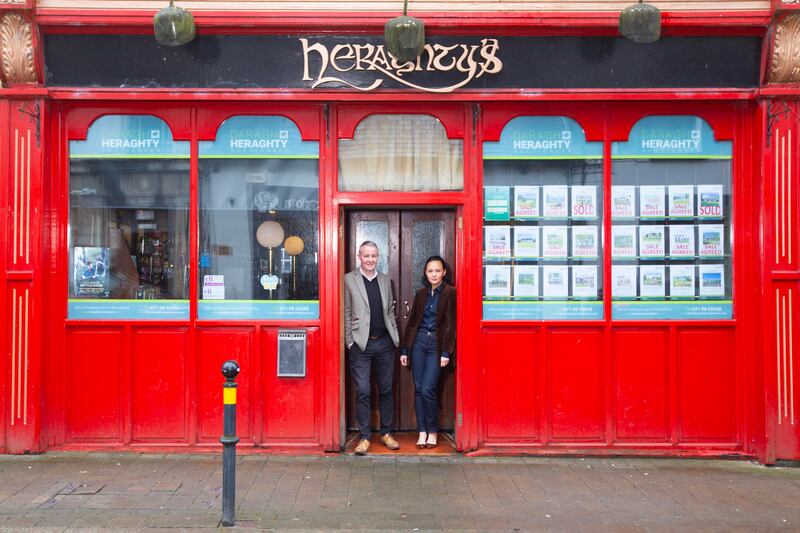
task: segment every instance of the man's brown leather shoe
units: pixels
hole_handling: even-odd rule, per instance
[[[382,440],[386,447],[391,450],[398,450],[400,447],[399,443],[389,434],[382,435]]]
[[[354,451],[355,455],[362,456],[366,454],[370,446],[370,441],[362,438],[359,442]]]

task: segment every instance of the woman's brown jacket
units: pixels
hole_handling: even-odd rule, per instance
[[[436,315],[436,340],[438,353],[447,352],[453,357],[456,337],[456,290],[452,285],[443,284]],[[400,346],[401,349],[405,348],[410,355],[424,312],[427,296],[431,288],[423,287],[416,292],[413,304]]]

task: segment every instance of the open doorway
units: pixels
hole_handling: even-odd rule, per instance
[[[415,292],[422,287],[422,272],[426,259],[433,255],[441,255],[447,261],[451,280],[455,283],[455,209],[369,209],[359,208],[346,211],[345,254],[345,267],[348,272],[357,268],[356,250],[360,243],[368,239],[377,243],[380,251],[378,270],[388,275],[392,281],[398,325],[402,336],[405,329]],[[414,407],[414,385],[410,366],[404,367],[399,365],[399,349],[395,358],[393,432],[400,434],[401,446],[407,440],[413,444],[416,439],[416,415]],[[449,433],[452,437],[455,426],[455,372],[452,364],[442,374],[439,385],[439,420],[440,434]],[[346,361],[345,376],[346,425],[349,434],[356,429],[354,410],[355,394],[349,374],[349,361]],[[376,386],[373,375],[371,424],[374,432],[379,430],[379,416]],[[441,444],[448,439],[440,439]]]

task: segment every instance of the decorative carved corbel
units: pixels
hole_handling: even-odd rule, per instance
[[[780,19],[774,29],[774,41],[769,71],[767,78],[767,83],[800,83],[800,14],[792,13]]]
[[[19,14],[14,12],[9,12],[3,16],[0,22],[0,53],[2,57],[0,64],[2,68],[2,77],[7,85],[31,83],[38,83],[34,58],[33,31],[32,25]]]

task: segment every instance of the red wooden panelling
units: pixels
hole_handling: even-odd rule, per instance
[[[198,385],[197,389],[198,419],[198,440],[216,442],[222,434],[223,423],[222,384],[226,381],[221,372],[222,364],[229,359],[236,360],[242,369],[237,379],[237,435],[243,440],[251,438],[250,413],[250,378],[253,374],[249,361],[249,355],[252,348],[252,329],[231,330],[227,329],[203,329],[198,331],[197,343],[198,347],[197,376]]]
[[[136,441],[157,440],[184,441],[186,437],[186,356],[187,334],[185,330],[163,329],[151,329],[134,329],[132,333],[132,439]]]
[[[272,439],[282,441],[314,438],[316,434],[316,384],[319,378],[317,374],[318,348],[318,328],[307,328],[307,342],[306,377],[277,377],[277,340],[278,328],[268,328],[262,335],[262,374],[264,410],[263,431],[265,441]]]
[[[737,399],[735,384],[736,372],[734,342],[734,330],[730,329],[708,330],[704,329],[686,329],[678,331],[678,376],[679,426],[681,441],[693,441],[734,443],[736,439]]]
[[[67,335],[66,388],[66,437],[68,441],[107,441],[118,442],[122,441],[122,422],[121,363],[123,340],[123,331],[119,329],[109,329],[68,330]]]
[[[537,372],[538,346],[539,335],[533,330],[494,330],[488,329],[484,336],[482,356],[485,362],[485,398],[483,411],[486,419],[486,438],[540,439],[540,420],[538,404],[540,379]]]
[[[646,439],[652,441],[661,441],[668,440],[670,436],[669,419],[669,336],[666,328],[653,330],[639,329],[614,330],[612,354],[614,369],[615,417],[617,439]]]
[[[605,403],[604,396],[603,337],[601,329],[586,329],[564,328],[551,330],[549,337],[550,377],[550,401],[551,433],[554,440],[603,440]]]

